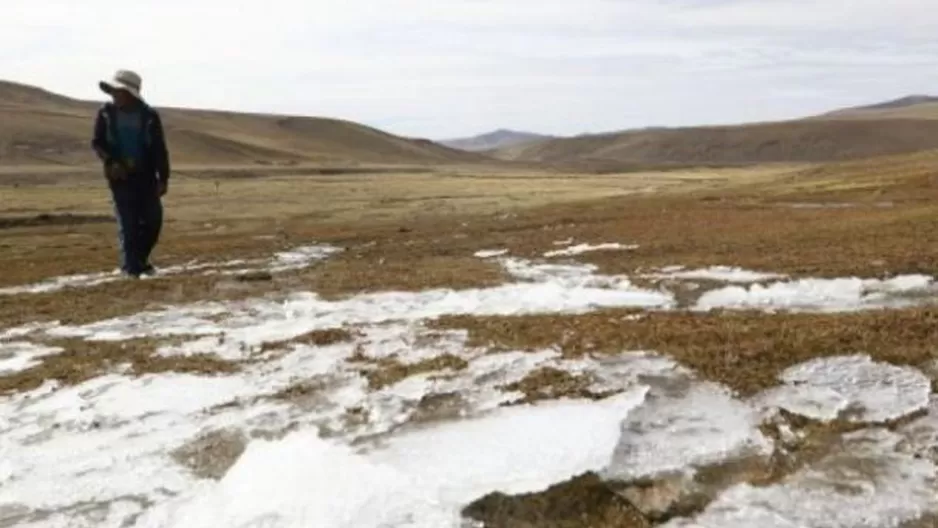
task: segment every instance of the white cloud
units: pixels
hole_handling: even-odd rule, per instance
[[[157,104],[327,115],[358,120],[404,134],[443,137],[508,126],[553,133],[792,117],[838,106],[901,96],[913,92],[938,92],[938,12],[929,0],[544,0],[267,0],[261,1],[125,0],[6,0],[0,24],[0,75],[79,96],[96,98],[95,81],[117,67],[132,67],[144,73],[146,95]]]

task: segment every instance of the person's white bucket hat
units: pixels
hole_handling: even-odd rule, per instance
[[[99,86],[102,91],[110,95],[116,90],[125,90],[139,100],[143,100],[141,95],[142,81],[140,75],[132,71],[126,70],[118,70],[111,79],[99,82]]]

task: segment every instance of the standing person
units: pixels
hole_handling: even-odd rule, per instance
[[[94,129],[93,148],[104,165],[104,171],[112,196],[118,228],[118,238],[121,254],[121,270],[125,275],[136,278],[156,273],[149,258],[159,238],[163,219],[161,198],[167,194],[170,172],[169,155],[159,114],[144,101],[141,95],[142,77],[131,71],[119,70],[111,80],[99,82],[99,88],[112,97],[112,102],[106,103],[97,113]]]

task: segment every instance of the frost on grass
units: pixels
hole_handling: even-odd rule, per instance
[[[680,519],[665,525],[670,528],[792,528],[797,527],[864,528],[899,527],[938,510],[938,496],[935,492],[934,479],[938,468],[930,461],[901,452],[900,447],[903,437],[885,430],[865,430],[848,435],[841,450],[798,472],[779,484],[766,487],[757,487],[745,484],[731,488],[708,506],[704,512],[692,520]]]
[[[206,275],[236,275],[260,272],[278,273],[306,268],[340,251],[340,248],[323,245],[311,245],[298,247],[287,251],[276,253],[269,259],[236,260],[212,262],[202,262],[194,261],[179,265],[163,267],[158,270],[160,276],[200,273]],[[0,296],[23,294],[33,294],[53,292],[73,288],[88,288],[121,280],[123,277],[119,270],[115,271],[54,277],[37,283],[19,286],[0,288]]]
[[[707,292],[699,299],[695,309],[705,311],[718,308],[834,312],[887,307],[903,307],[916,305],[919,300],[907,297],[912,294],[932,292],[933,277],[921,275],[905,275],[886,280],[850,278],[828,279],[806,279],[784,282],[776,282],[765,286],[757,284],[749,287],[733,286]]]
[[[842,357],[820,358],[789,368],[780,376],[785,385],[768,391],[758,399],[764,405],[778,407],[809,418],[827,421],[839,419],[860,423],[869,422],[875,423],[895,420],[925,408],[928,404],[931,391],[931,380],[920,371],[911,367],[875,362],[868,356],[846,356]]]
[[[624,251],[637,249],[638,245],[626,245],[618,243],[605,243],[593,245],[584,243],[585,244],[572,245],[562,249],[548,251],[543,255],[548,258],[567,256],[574,256],[591,252],[604,251]]]

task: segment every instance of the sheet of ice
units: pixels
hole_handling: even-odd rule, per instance
[[[938,468],[930,461],[899,452],[902,436],[883,430],[865,430],[847,436],[843,449],[810,467],[799,471],[780,484],[764,487],[739,485],[723,493],[693,520],[679,519],[664,525],[670,528],[871,528],[898,527],[919,519],[926,514],[938,512],[938,497],[934,481]]]
[[[342,249],[326,245],[308,245],[277,253],[266,261],[262,259],[209,262],[192,261],[184,264],[159,268],[159,275],[176,275],[202,271],[206,274],[234,274],[259,271],[267,271],[273,273],[302,269],[343,250]],[[87,288],[123,279],[120,269],[116,271],[55,277],[37,283],[19,286],[0,288],[0,296],[24,294],[32,294],[52,292],[70,288]]]
[[[263,526],[267,528],[297,528],[313,526],[336,528],[457,528],[463,525],[459,513],[463,505],[491,491],[518,493],[541,490],[554,483],[600,467],[606,462],[618,436],[618,422],[643,400],[643,389],[601,402],[571,401],[500,409],[480,418],[442,424],[389,438],[385,444],[361,455],[346,447],[319,439],[313,431],[298,432],[276,442],[254,442],[220,483],[204,485],[193,492],[147,513],[136,525],[141,528],[191,528],[223,526]]]
[[[931,391],[931,380],[917,369],[906,366],[898,366],[873,361],[869,356],[856,355],[815,359],[790,368],[780,376],[785,385],[769,390],[757,399],[762,405],[778,407],[817,420],[833,420],[839,418],[854,422],[883,422],[900,418],[925,408],[928,404]]]
[[[349,447],[319,439],[317,431],[299,431],[277,441],[257,441],[250,444],[243,455],[218,484],[205,484],[195,491],[147,513],[133,525],[139,528],[209,528],[224,527],[304,528],[308,527],[353,528],[459,528],[461,521],[457,510],[440,503],[431,489],[423,486],[412,476],[354,453]]]
[[[656,272],[642,275],[643,278],[658,279],[699,280],[707,280],[731,283],[752,283],[775,279],[784,278],[784,275],[746,270],[738,267],[718,266],[707,268],[689,270],[679,266],[664,268]]]
[[[491,250],[483,250],[477,251],[474,255],[475,257],[484,259],[488,258],[499,257],[509,254],[509,249],[493,249]]]
[[[695,468],[755,456],[768,456],[772,450],[772,444],[760,431],[760,416],[752,407],[736,399],[725,389],[712,383],[674,379],[663,381],[662,386],[653,386],[644,405],[633,411],[621,425],[620,438],[609,464],[601,474],[608,480],[627,482],[643,478],[653,478],[675,474],[691,474]]]
[[[185,375],[151,376],[135,379],[113,375],[96,378],[79,386],[53,392],[44,396],[9,400],[0,407],[0,503],[51,509],[84,502],[104,502],[127,496],[151,496],[157,487],[173,490],[184,489],[189,479],[184,470],[169,461],[168,452],[200,429],[198,414],[211,407],[232,401],[241,395],[250,394],[250,386],[238,378],[208,378]]]
[[[934,278],[922,275],[906,275],[885,280],[852,278],[830,279],[803,279],[795,281],[778,282],[765,286],[757,284],[749,287],[733,286],[707,292],[699,299],[695,309],[704,311],[718,308],[739,309],[757,309],[832,312],[888,307],[914,306],[919,300],[900,296],[904,294],[929,291]]]
[[[641,387],[600,402],[574,400],[546,402],[539,405],[502,408],[483,417],[449,423],[388,438],[386,446],[369,453],[371,458],[411,475],[436,491],[447,503],[464,504],[490,492],[499,491],[511,494],[540,491],[553,484],[588,471],[598,471],[607,463],[619,437],[620,422],[644,400],[647,388]]]
[[[550,263],[542,264],[520,259],[502,259],[501,263],[509,275],[520,281],[529,282],[554,284],[568,289],[589,288],[624,290],[636,288],[626,275],[603,275],[597,274],[598,266],[587,264],[556,264]],[[655,291],[654,293],[670,297],[670,294]]]
[[[594,245],[584,243],[567,247],[563,249],[547,251],[543,257],[550,258],[565,256],[574,256],[590,252],[603,251],[613,251],[617,250],[621,251],[638,249],[638,245],[626,245],[618,243],[605,243]]]
[[[897,431],[905,437],[904,451],[911,453],[918,457],[930,460],[938,465],[938,396],[933,396],[930,402],[925,415],[911,422],[900,427]]]
[[[62,348],[39,345],[26,341],[15,341],[13,342],[0,342],[0,375],[8,374],[28,369],[41,363],[40,359],[45,356],[56,354],[62,352]]]

